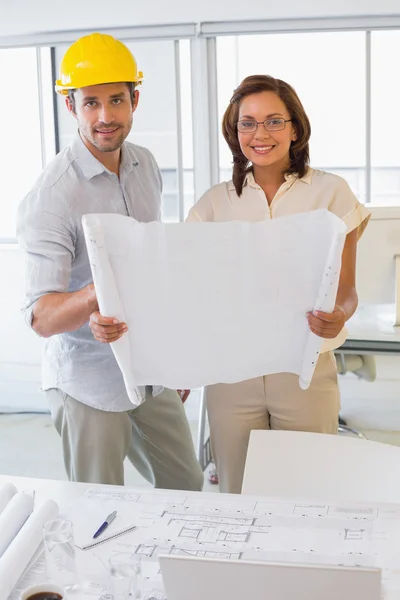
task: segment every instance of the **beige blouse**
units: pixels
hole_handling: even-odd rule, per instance
[[[192,208],[188,214],[187,221],[213,221],[217,222],[239,220],[251,222],[264,220],[324,208],[332,212],[342,219],[346,225],[348,233],[357,228],[360,239],[370,217],[370,212],[358,201],[345,180],[338,176],[324,171],[309,168],[305,176],[299,179],[296,175],[288,175],[269,205],[262,189],[255,181],[251,172],[247,175],[241,197],[237,195],[232,181],[220,183],[209,189]],[[347,336],[347,330],[345,327],[335,339],[325,340],[322,352],[330,351],[342,345]]]

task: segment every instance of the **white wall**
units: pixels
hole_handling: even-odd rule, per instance
[[[398,0],[322,0],[304,0],[300,3],[295,0],[268,1],[264,0],[253,0],[245,4],[228,0],[167,0],[155,0],[148,2],[141,0],[121,0],[115,5],[106,0],[98,0],[94,3],[71,0],[0,0],[0,36],[53,31],[61,31],[79,29],[94,29],[140,25],[213,21],[290,18],[332,16],[381,15],[400,14],[400,5]]]
[[[395,303],[395,255],[400,254],[400,208],[377,208],[372,210],[372,217],[358,245],[357,270],[357,288],[361,303]]]
[[[45,401],[40,390],[42,341],[26,325],[20,309],[22,303],[24,291],[24,261],[22,253],[14,246],[8,246],[0,245],[0,280],[1,284],[0,305],[0,333],[1,337],[0,350],[0,410],[39,410],[46,407]]]

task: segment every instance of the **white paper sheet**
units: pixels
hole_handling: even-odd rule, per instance
[[[309,331],[306,312],[316,309],[332,311],[336,296],[346,227],[340,219],[325,209],[262,222],[196,223],[177,224],[139,223],[132,218],[109,214],[84,215],[83,222],[90,261],[101,313],[127,322],[130,331],[112,346],[123,375],[132,404],[139,405],[142,397],[137,388],[143,385],[160,385],[175,389],[200,387],[220,382],[231,383],[271,373],[288,372],[298,374],[300,387],[308,388],[323,340]]]
[[[13,496],[17,493],[17,489],[16,488],[13,484],[9,483],[7,483],[0,488],[0,514],[2,513]]]
[[[11,543],[0,559],[0,600],[6,600],[16,585],[28,565],[37,551],[42,541],[42,530],[44,523],[57,517],[58,511],[58,505],[52,500],[47,500],[35,509]]]
[[[33,510],[33,497],[27,494],[21,492],[14,495],[3,511],[0,516],[0,557],[2,556],[29,517]]]

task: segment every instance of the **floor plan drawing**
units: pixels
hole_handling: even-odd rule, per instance
[[[132,531],[88,551],[78,552],[77,557],[90,584],[93,598],[105,600],[110,596],[107,590],[106,568],[99,568],[99,564],[106,566],[112,553],[124,551],[140,558],[146,590],[144,600],[165,600],[158,557],[165,554],[238,560],[285,562],[356,567],[381,567],[385,600],[391,600],[400,594],[400,561],[397,548],[400,535],[400,506],[372,506],[330,505],[282,501],[273,499],[217,494],[192,495],[179,492],[136,491],[113,488],[104,491],[89,489],[86,496],[90,501],[101,505],[105,514],[117,509],[121,519],[129,515],[130,520],[137,518],[138,526]]]

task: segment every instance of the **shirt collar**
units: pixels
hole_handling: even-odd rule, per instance
[[[285,174],[284,177],[287,182],[292,183],[297,179],[300,181],[310,185],[312,184],[313,169],[309,166],[306,173],[302,178],[298,178],[297,174],[288,174],[290,175]],[[252,171],[249,171],[246,176],[244,184],[259,190],[259,185],[255,181],[254,176]],[[232,182],[229,189],[235,189]]]
[[[127,172],[131,171],[133,167],[138,165],[139,161],[133,149],[132,145],[128,145],[124,142],[121,148],[121,170],[125,170]]]
[[[307,183],[305,184],[311,185],[312,183],[313,170],[311,167],[307,167],[307,170],[304,176],[300,178],[295,174],[285,175],[285,180],[291,182],[297,179],[302,182]]]
[[[83,142],[79,133],[77,132],[71,144],[71,148],[75,160],[79,165],[85,178],[88,180],[104,172],[111,173],[90,151]],[[131,167],[138,165],[138,160],[136,155],[131,147],[124,143],[121,148],[121,170],[128,172],[133,169]]]

